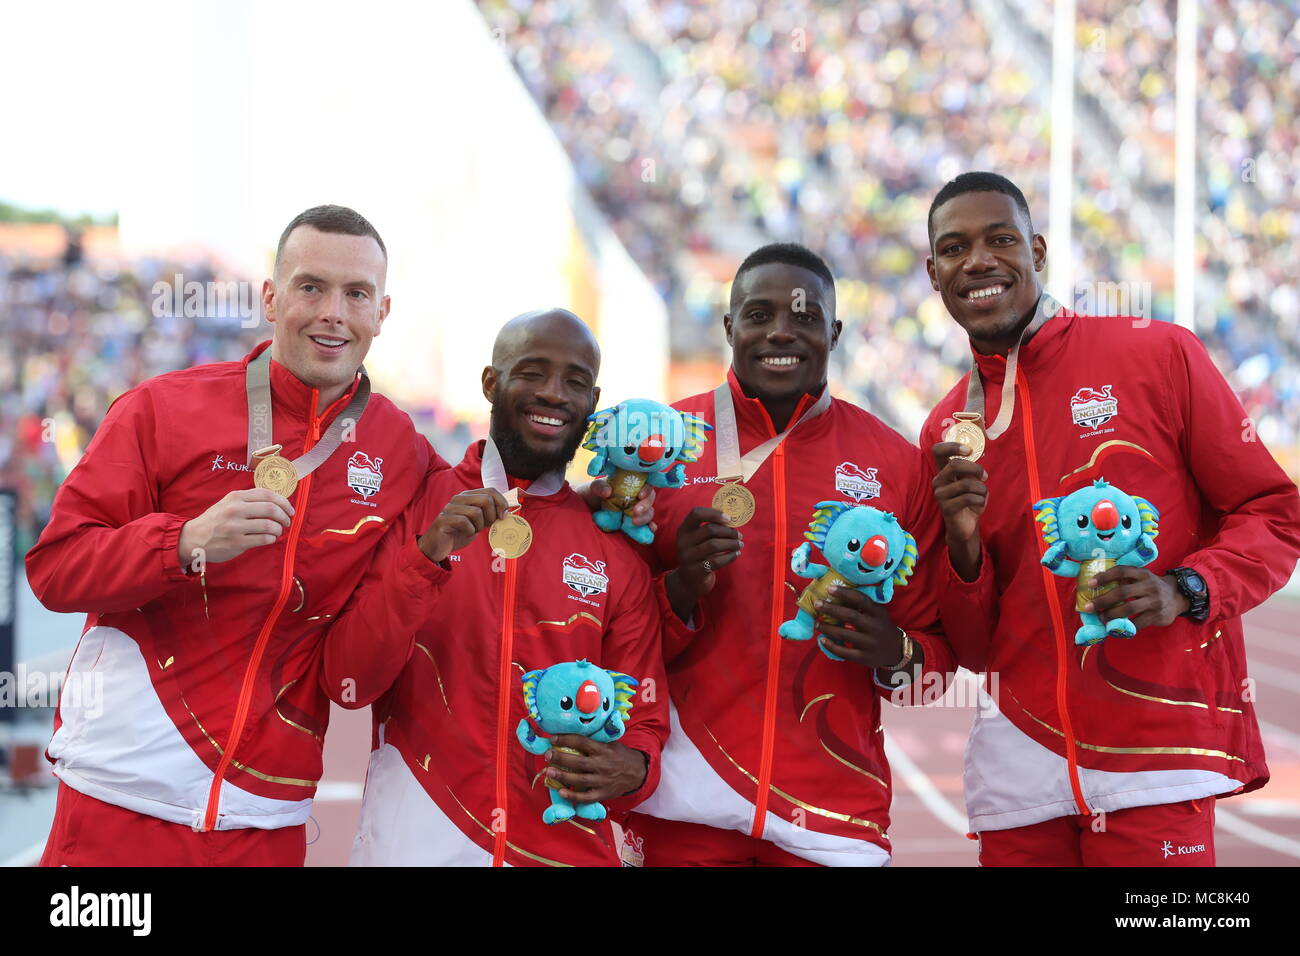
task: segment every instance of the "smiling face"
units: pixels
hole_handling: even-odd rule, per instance
[[[613,712],[616,704],[614,683],[607,672],[595,666],[575,665],[551,667],[541,677],[535,690],[541,726],[549,734],[576,734],[590,736],[600,730]]]
[[[1042,290],[1038,275],[1046,266],[1046,243],[1042,236],[1032,232],[1027,218],[1012,197],[996,191],[978,191],[959,194],[934,210],[932,231],[935,238],[926,264],[933,288],[939,292],[950,315],[966,331],[977,351],[987,354],[1003,353],[1014,346],[1023,327],[1031,320]]]
[[[563,467],[573,458],[600,393],[594,383],[599,370],[599,353],[588,328],[575,316],[561,310],[525,315],[509,322],[497,339],[492,365],[484,369],[482,381],[484,394],[492,404],[490,432],[501,453],[508,474],[528,480]]]
[[[727,339],[733,350],[733,368],[745,391],[762,400],[795,403],[802,394],[819,391],[826,381],[829,354],[836,346],[842,325],[835,317],[834,289],[821,277],[805,268],[775,261],[754,267],[739,275],[731,294],[731,311],[723,317]]]
[[[619,406],[618,412],[598,436],[599,445],[617,469],[642,472],[666,471],[675,463],[683,452],[686,439],[685,425],[679,412],[665,406],[654,408],[643,405],[633,408],[624,404]]]
[[[326,233],[305,225],[297,227],[284,243],[274,277],[263,283],[263,307],[267,321],[273,325],[272,358],[290,370],[301,382],[336,398],[350,386],[389,310],[391,301],[384,293],[387,259],[373,237]]]
[[[1059,504],[1057,519],[1059,536],[1066,544],[1069,557],[1077,561],[1095,558],[1118,558],[1135,548],[1142,533],[1142,522],[1138,506],[1134,499],[1119,489],[1112,486],[1101,488],[1085,488],[1068,496]]]
[[[854,508],[838,517],[827,533],[822,553],[836,570],[855,585],[863,586],[881,583],[896,573],[904,552],[905,542],[903,531],[891,515],[875,514],[864,508]]]

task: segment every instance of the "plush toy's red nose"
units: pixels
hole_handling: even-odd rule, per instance
[[[638,452],[641,459],[650,462],[659,460],[664,454],[666,442],[662,435],[656,434],[646,438],[639,447]]]
[[[882,565],[888,557],[888,542],[883,536],[877,535],[869,539],[863,547],[861,553],[865,563],[874,566]]]
[[[576,696],[576,703],[579,711],[585,714],[593,714],[600,708],[601,696],[599,689],[595,683],[589,680],[581,685]]]
[[[1091,515],[1093,523],[1098,530],[1107,531],[1116,527],[1119,522],[1119,516],[1117,508],[1111,501],[1104,499],[1094,506]]]

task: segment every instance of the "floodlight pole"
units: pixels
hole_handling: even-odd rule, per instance
[[[1074,0],[1056,0],[1054,7],[1053,49],[1052,60],[1050,181],[1048,255],[1050,280],[1047,286],[1055,298],[1068,308],[1072,308],[1075,302],[1073,291],[1072,207],[1073,203],[1074,93],[1076,11]]]
[[[1198,0],[1177,0],[1175,84],[1175,155],[1174,254],[1175,322],[1182,327],[1195,331],[1195,243],[1197,91]]]

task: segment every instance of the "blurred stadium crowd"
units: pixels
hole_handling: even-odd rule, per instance
[[[749,248],[771,237],[801,241],[827,256],[840,281],[840,311],[848,326],[837,369],[840,383],[911,438],[924,416],[967,366],[966,347],[929,287],[924,268],[928,201],[943,183],[966,168],[1001,170],[1022,185],[1044,227],[1048,192],[1051,7],[1028,0],[920,0],[821,4],[805,0],[541,0],[477,0],[488,23],[570,154],[581,179],[671,304],[675,358],[716,351],[729,272]],[[1199,92],[1201,211],[1198,227],[1198,330],[1243,399],[1262,438],[1285,455],[1300,444],[1300,294],[1292,264],[1300,251],[1300,150],[1295,110],[1300,81],[1300,34],[1294,1],[1203,2]],[[1106,0],[1078,0],[1077,22],[1080,131],[1076,132],[1075,277],[1079,281],[1150,283],[1153,318],[1172,319],[1174,0],[1135,4]]]
[[[0,254],[0,306],[6,347],[0,355],[0,486],[19,491],[20,553],[26,551],[47,519],[54,491],[81,455],[112,401],[137,383],[156,374],[201,363],[241,358],[261,337],[256,329],[243,329],[238,315],[218,317],[153,316],[154,282],[171,280],[176,272],[203,283],[219,278],[208,264],[147,261],[121,266],[108,259],[84,259],[74,238],[59,262]]]
[[[486,22],[569,153],[580,179],[671,308],[674,359],[719,358],[727,282],[743,254],[770,239],[797,239],[825,255],[836,272],[845,333],[834,370],[842,386],[913,440],[926,413],[967,367],[967,346],[929,286],[924,266],[928,201],[943,183],[964,169],[997,169],[1020,183],[1045,227],[1051,125],[1043,70],[1050,77],[1051,8],[1028,0],[921,0],[820,4],[805,0],[477,0]],[[1293,475],[1300,473],[1300,201],[1300,29],[1293,0],[1209,0],[1202,4],[1199,110],[1198,330],[1255,420],[1257,430]],[[74,243],[60,263],[0,255],[0,313],[7,346],[0,361],[0,485],[22,490],[24,528],[39,529],[57,484],[75,462],[112,399],[150,374],[239,356],[261,337],[236,318],[153,318],[151,287],[179,270],[189,279],[218,278],[207,264],[85,262]],[[1133,5],[1109,0],[1078,0],[1075,267],[1077,280],[1150,282],[1154,318],[1172,317],[1174,0]]]

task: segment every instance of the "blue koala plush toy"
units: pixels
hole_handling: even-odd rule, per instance
[[[867,506],[856,506],[840,501],[818,502],[813,519],[804,535],[808,540],[793,550],[790,567],[797,576],[814,579],[799,596],[797,617],[781,624],[778,632],[782,638],[801,641],[813,638],[818,615],[813,601],[837,603],[828,590],[832,587],[852,587],[879,605],[892,600],[894,585],[904,586],[914,570],[918,552],[913,537],[897,523],[893,514]],[[830,565],[809,564],[811,544],[816,544]],[[820,650],[833,660],[844,660],[819,643]]]
[[[1064,496],[1044,499],[1035,504],[1035,520],[1040,523],[1042,536],[1049,546],[1040,561],[1058,577],[1076,577],[1076,609],[1084,622],[1075,635],[1075,645],[1092,645],[1109,637],[1132,638],[1137,628],[1126,616],[1103,622],[1099,616],[1085,611],[1085,606],[1101,594],[1114,588],[1114,583],[1095,589],[1086,586],[1089,579],[1117,565],[1142,567],[1152,562],[1158,554],[1154,539],[1158,533],[1159,513],[1151,503],[1140,497],[1132,496],[1100,479],[1091,485]]]
[[[585,660],[577,660],[527,672],[521,678],[525,706],[529,715],[517,725],[516,736],[522,746],[531,753],[543,755],[553,747],[550,737],[559,734],[577,734],[602,742],[613,742],[624,735],[638,681],[628,675],[603,669]],[[559,795],[563,785],[546,777],[546,785],[550,790],[551,805],[543,812],[543,822],[549,825],[576,817],[598,821],[606,818],[606,810],[600,802],[575,804]],[[566,753],[579,754],[570,748],[556,748]]]
[[[593,516],[597,526],[608,532],[621,530],[635,541],[645,544],[653,543],[654,535],[648,526],[634,526],[630,515],[641,489],[647,485],[656,488],[680,488],[684,483],[685,469],[682,462],[697,462],[704,445],[705,433],[713,428],[701,419],[651,400],[631,399],[592,414],[582,447],[596,453],[587,470],[590,476],[608,478],[613,494]]]

